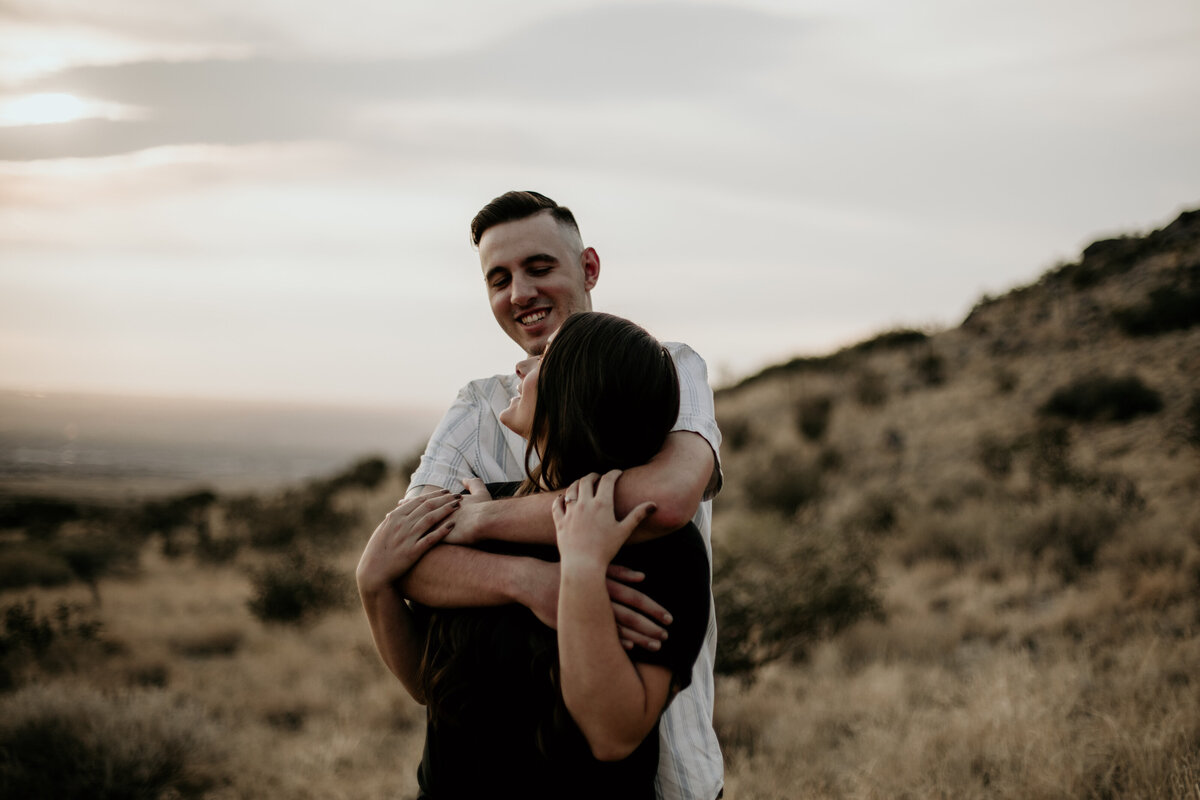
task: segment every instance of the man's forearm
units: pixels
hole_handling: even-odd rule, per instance
[[[431,607],[446,608],[494,606],[517,602],[525,605],[531,585],[542,581],[545,563],[529,558],[496,554],[461,546],[442,544],[430,550],[397,584],[406,597]]]
[[[627,469],[617,482],[613,506],[621,519],[634,508],[647,501],[655,502],[656,511],[639,526],[633,538],[637,540],[658,536],[678,530],[694,516],[712,476],[715,462],[711,447],[704,438],[687,430],[670,433],[661,451],[647,464]],[[555,544],[555,531],[551,514],[551,507],[557,492],[542,492],[520,497],[466,505],[456,518],[459,534],[468,542],[491,540],[545,544]]]

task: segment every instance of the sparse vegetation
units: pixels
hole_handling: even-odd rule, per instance
[[[230,779],[225,772],[225,756],[215,724],[194,707],[158,691],[125,692],[112,697],[77,685],[30,686],[0,701],[0,796],[15,798],[93,798],[100,800],[173,797],[199,798]]]
[[[713,583],[719,630],[725,632],[718,640],[717,669],[721,674],[748,676],[764,664],[786,656],[801,660],[817,640],[844,628],[863,617],[881,613],[874,587],[874,564],[871,549],[855,537],[793,523],[764,514],[730,536],[730,543],[716,555]]]
[[[297,623],[309,620],[321,612],[348,604],[350,589],[347,576],[299,550],[274,563],[253,571],[254,594],[248,605],[256,617],[266,622]]]
[[[828,427],[833,407],[833,399],[827,395],[814,396],[802,398],[796,405],[796,425],[805,438],[811,441],[818,441],[824,436]]]
[[[1116,377],[1097,375],[1078,379],[1056,390],[1039,410],[1044,415],[1061,417],[1079,421],[1127,421],[1141,415],[1158,413],[1163,407],[1162,398],[1157,391],[1147,386],[1136,376]]]
[[[744,489],[752,505],[763,510],[774,510],[789,516],[819,496],[821,488],[821,469],[813,459],[798,451],[788,450],[777,450],[766,454],[749,465],[744,484]]]

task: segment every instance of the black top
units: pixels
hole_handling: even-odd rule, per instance
[[[442,645],[432,664],[453,669],[452,690],[440,694],[436,720],[432,709],[428,716],[425,749],[418,775],[422,798],[433,800],[519,797],[525,800],[540,798],[654,798],[653,782],[659,765],[657,724],[631,756],[619,762],[598,762],[564,707],[554,679],[558,669],[556,633],[519,604],[502,607],[428,610],[432,641]],[[637,647],[629,653],[632,661],[665,665],[673,672],[673,685],[680,690],[690,684],[692,667],[703,643],[709,617],[710,575],[705,547],[698,529],[691,523],[672,534],[622,548],[613,562],[645,573],[646,579],[635,586],[669,610],[673,616],[668,638],[658,652]],[[559,560],[555,546],[490,543],[493,551]],[[490,488],[494,497],[511,492],[516,485],[502,485]]]

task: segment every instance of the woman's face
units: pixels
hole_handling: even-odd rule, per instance
[[[516,364],[516,373],[521,379],[518,395],[512,399],[509,406],[499,414],[500,421],[507,427],[527,439],[530,435],[537,398],[537,386],[541,360],[541,356],[533,356]]]

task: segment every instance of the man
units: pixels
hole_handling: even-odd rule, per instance
[[[472,238],[478,252],[493,314],[501,328],[529,355],[541,355],[553,333],[572,312],[591,310],[590,292],[599,278],[600,260],[594,248],[584,247],[572,212],[535,192],[510,192],[490,202],[472,221]],[[502,501],[463,504],[454,517],[455,528],[444,543],[430,550],[403,579],[401,588],[407,597],[433,607],[482,606],[516,602],[526,606],[547,624],[554,626],[558,591],[557,565],[471,549],[470,544],[485,539],[555,543],[555,531],[550,509],[557,493],[540,493]],[[704,362],[688,346],[671,344],[681,383],[680,419],[660,453],[647,464],[624,472],[617,484],[616,509],[621,517],[645,500],[653,500],[657,508],[634,535],[649,536],[675,531],[692,519],[700,529],[711,554],[711,498],[720,489],[719,437]],[[460,492],[467,478],[488,482],[519,481],[525,477],[526,442],[501,424],[498,417],[517,393],[517,375],[476,380],[464,388],[434,433],[411,480],[407,498],[438,489]],[[715,616],[711,616],[705,646],[695,666],[692,685],[670,703],[660,729],[660,764],[655,792],[667,800],[711,800],[720,794],[723,781],[722,760],[712,725]],[[623,640],[654,648],[663,632],[621,603],[613,603]],[[637,603],[627,586],[609,582],[613,600]]]

